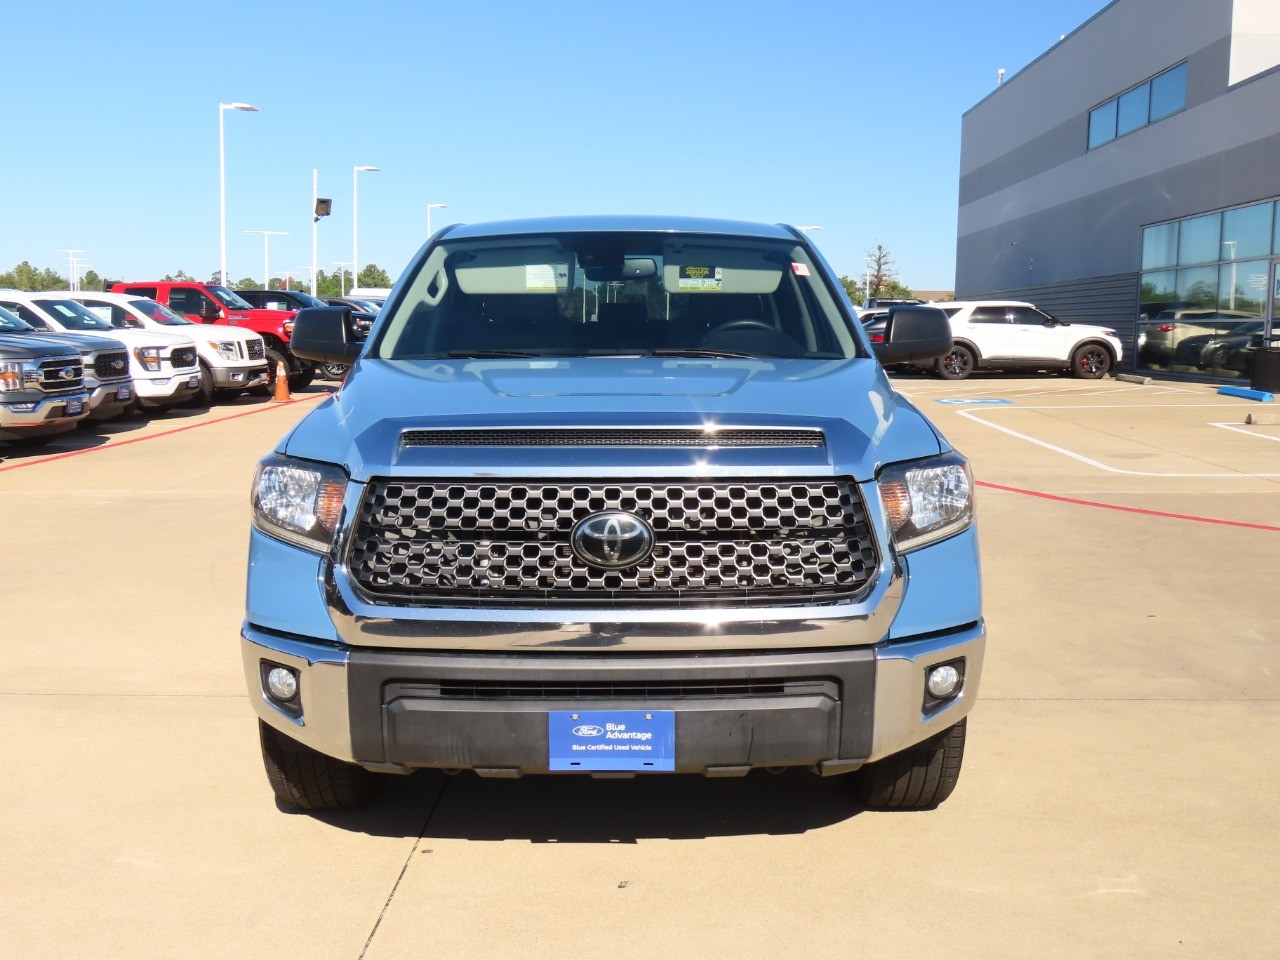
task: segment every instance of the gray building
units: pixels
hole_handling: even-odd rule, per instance
[[[1128,351],[1127,367],[1226,379],[1248,376],[1254,348],[1272,327],[1280,334],[1280,219],[1280,2],[1271,0],[1116,0],[967,112],[963,119],[956,276],[957,297],[1028,299],[1066,320],[1103,322],[1116,328]]]

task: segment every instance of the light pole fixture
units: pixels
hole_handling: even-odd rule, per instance
[[[444,203],[434,203],[428,202],[426,206],[427,228],[427,236],[429,240],[432,234],[431,221],[431,213],[432,209],[446,209],[448,205]]]
[[[369,165],[354,165],[353,170],[353,286],[358,284],[359,259],[358,254],[358,172],[380,172],[380,167]]]
[[[258,112],[257,108],[249,104],[241,102],[234,102],[229,104],[219,103],[219,159],[220,181],[220,276],[222,285],[226,287],[227,279],[226,199],[225,154],[225,133],[224,114],[227,109],[245,112]]]
[[[346,293],[345,284],[345,267],[351,265],[347,262],[331,261],[330,263],[339,267],[340,289],[340,295],[345,297]]]
[[[823,227],[819,225],[805,225],[801,226],[797,226],[796,229],[802,232],[807,233],[813,231],[819,231],[823,229]]]
[[[79,259],[76,255],[80,253],[87,252],[83,249],[72,249],[60,248],[54,251],[64,253],[68,262],[68,280],[69,288],[73,291],[77,291],[79,288],[77,276],[78,272],[77,267],[80,263]]]
[[[248,234],[262,234],[264,242],[264,289],[270,290],[269,253],[269,238],[273,235],[280,235],[285,236],[290,235],[286,232],[265,230],[245,230],[244,232]]]

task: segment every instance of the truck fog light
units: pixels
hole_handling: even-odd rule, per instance
[[[956,667],[950,664],[945,664],[930,669],[927,674],[926,687],[930,696],[940,700],[949,698],[959,689],[960,681],[960,674]]]
[[[292,670],[282,667],[274,667],[267,673],[267,689],[272,698],[284,702],[290,701],[296,696],[298,689],[298,678]]]

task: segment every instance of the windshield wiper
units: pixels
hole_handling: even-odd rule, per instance
[[[546,357],[546,354],[524,351],[489,349],[482,349],[468,350],[450,350],[444,355],[448,358],[483,359],[494,358],[527,358]]]
[[[724,350],[705,348],[660,348],[652,351],[649,355],[655,357],[722,358],[745,359],[753,359],[756,355]]]

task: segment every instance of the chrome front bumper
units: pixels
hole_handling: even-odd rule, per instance
[[[32,410],[16,410],[8,403],[0,402],[0,438],[44,435],[72,429],[77,422],[89,414],[90,407],[88,393],[52,396],[33,402]],[[81,412],[70,416],[65,413],[68,401],[81,403]]]
[[[806,765],[825,773],[840,773],[898,752],[954,724],[970,711],[980,682],[985,644],[985,626],[980,623],[942,635],[847,650],[762,652],[715,655],[661,653],[620,658],[606,653],[550,658],[543,654],[503,656],[361,649],[276,634],[244,624],[240,650],[251,700],[258,717],[288,736],[330,756],[384,770],[405,770],[420,766],[467,767],[502,777],[545,771],[546,712],[583,706],[570,700],[483,699],[460,702],[413,694],[444,678],[520,684],[520,678],[546,685],[607,676],[652,683],[711,679],[826,677],[833,691],[824,696],[746,697],[729,701],[713,697],[607,703],[607,707],[669,709],[688,716],[685,750],[698,758],[685,772],[744,772],[752,766]],[[929,666],[963,659],[965,683],[957,697],[941,708],[926,713],[924,681]],[[300,678],[296,706],[290,713],[273,702],[263,687],[264,664],[291,667]],[[415,718],[408,730],[394,726],[397,713]],[[780,728],[788,730],[781,742],[769,733]]]
[[[213,374],[215,387],[220,389],[235,388],[249,388],[266,383],[268,379],[268,373],[265,361],[256,361],[248,365],[233,365],[213,367],[209,368]]]

